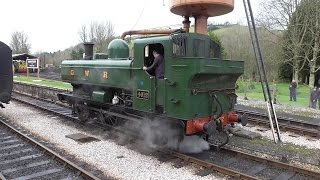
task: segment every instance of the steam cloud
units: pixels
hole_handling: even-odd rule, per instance
[[[179,133],[181,133],[178,129],[171,126],[167,123],[166,124],[167,121],[156,120],[154,121],[146,120],[146,123],[142,123],[144,124],[140,127],[140,136],[144,139],[144,143],[147,147],[156,149],[157,148],[168,148],[179,151],[183,153],[199,153],[210,148],[208,142],[198,136],[184,136],[182,141],[180,143],[178,139]]]

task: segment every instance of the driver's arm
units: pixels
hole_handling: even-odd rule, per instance
[[[155,68],[157,65],[159,60],[158,56],[157,58],[155,58],[152,65],[148,67],[147,67],[146,71],[148,71]]]

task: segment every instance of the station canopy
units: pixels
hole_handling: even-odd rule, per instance
[[[25,53],[23,54],[12,54],[13,61],[14,60],[24,60],[25,61],[27,59],[34,59],[38,57],[34,56],[33,56],[29,54]]]

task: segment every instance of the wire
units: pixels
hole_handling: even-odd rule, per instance
[[[140,13],[139,17],[136,22],[133,26],[130,31],[132,31],[138,23],[139,22],[141,18],[145,8],[149,3],[151,1],[149,1],[146,3],[145,4],[141,12]],[[163,6],[165,6],[164,1],[164,0],[163,1]]]
[[[134,25],[131,29],[130,31],[134,29],[134,28],[140,20],[144,11],[145,7],[143,7],[143,8],[139,16],[139,17]]]

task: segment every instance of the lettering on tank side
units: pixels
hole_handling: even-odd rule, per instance
[[[90,70],[85,70],[84,73],[85,76],[88,77],[89,77],[90,74]]]
[[[108,79],[108,73],[109,72],[105,71],[103,73],[103,79],[106,79],[104,80]]]

